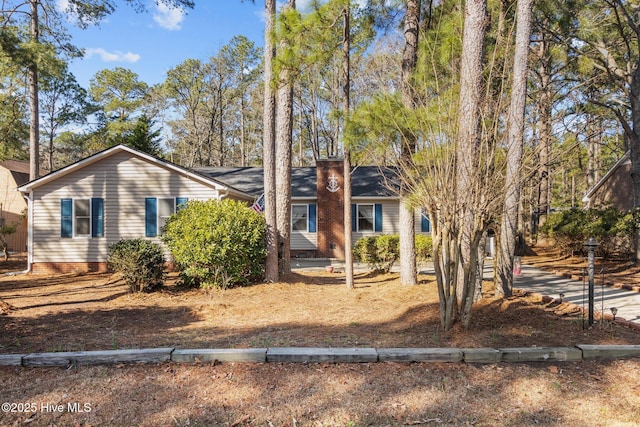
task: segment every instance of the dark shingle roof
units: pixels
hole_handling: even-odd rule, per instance
[[[393,170],[386,168],[382,169],[376,166],[358,166],[352,170],[352,197],[393,197],[397,195],[396,187],[396,174]]]
[[[25,161],[15,160],[5,160],[0,162],[0,166],[1,166],[13,172],[23,173],[28,175],[30,171],[30,167],[29,162]]]
[[[257,197],[263,192],[263,183],[264,177],[262,168],[246,167],[205,167],[192,169],[197,173],[217,180],[239,190]],[[395,181],[395,173],[390,169],[381,169],[376,166],[361,166],[354,168],[352,174],[352,197],[392,197],[397,194],[389,188]],[[299,198],[316,198],[316,167],[293,167],[292,172],[292,197]]]
[[[5,160],[0,162],[0,166],[5,168],[9,170],[18,186],[22,185],[29,181],[29,177],[30,167],[29,162],[16,160]]]

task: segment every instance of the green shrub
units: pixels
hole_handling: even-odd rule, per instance
[[[388,272],[399,256],[399,239],[398,235],[382,235],[376,236],[364,237],[355,242],[353,253],[354,260],[365,263],[372,269],[376,271]]]
[[[431,236],[427,235],[416,235],[415,239],[416,253],[417,261],[422,262],[431,259],[432,255],[433,247],[433,241]]]
[[[633,241],[634,223],[633,214],[622,212],[614,208],[598,209],[581,210],[575,209],[553,213],[541,227],[540,231],[553,240],[555,246],[565,255],[584,252],[584,242],[590,237],[594,237],[600,244],[596,251],[597,256],[608,257],[615,254],[622,256],[629,256],[633,249]]]
[[[371,236],[372,237],[365,237],[358,239],[354,245],[353,252],[353,257],[355,261],[365,263],[371,267],[375,262],[374,258],[375,256],[375,237]]]
[[[399,258],[399,235],[380,235],[376,236],[363,237],[357,240],[354,246],[353,253],[355,261],[366,263],[374,271],[388,272],[393,265]],[[433,245],[431,236],[425,235],[416,235],[415,239],[416,251],[416,258],[419,263],[430,259],[432,255]]]
[[[265,233],[266,228],[264,217],[241,202],[226,199],[222,201],[213,200],[205,201],[192,201],[167,220],[162,238],[167,245],[177,266],[181,271],[186,284],[204,287],[224,287],[247,284],[260,279],[264,272],[264,260],[266,256]]]
[[[129,286],[132,292],[152,291],[162,286],[163,282],[163,278],[164,258],[162,248],[156,243],[147,240],[139,239],[121,240],[109,247],[108,264],[111,270],[121,273],[124,280]]]

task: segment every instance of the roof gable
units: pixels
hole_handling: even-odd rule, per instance
[[[22,192],[27,192],[74,172],[90,166],[116,154],[124,152],[132,156],[157,166],[177,173],[221,191],[226,191],[240,197],[251,199],[250,195],[221,182],[210,177],[204,176],[169,162],[123,145],[119,145],[107,149],[53,172],[19,187],[18,190]]]
[[[621,166],[630,162],[630,151],[627,151],[607,172],[595,185],[586,192],[582,200],[583,202],[588,203],[590,199],[607,180],[618,170]]]

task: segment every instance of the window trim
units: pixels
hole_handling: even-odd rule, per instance
[[[79,198],[75,199],[72,199],[72,205],[73,237],[76,238],[91,238],[93,233],[92,232],[92,203],[91,198]],[[82,201],[88,201],[88,215],[79,217],[77,210],[77,204]],[[84,219],[88,220],[88,234],[78,234],[78,219]]]
[[[165,225],[169,217],[177,212],[177,206],[176,197],[156,197],[156,224],[157,236],[162,236],[162,229]],[[161,216],[160,208],[161,204],[160,201],[168,200],[172,200],[172,209],[171,213],[167,216]]]
[[[375,203],[363,203],[361,204],[356,204],[356,231],[364,233],[375,233]],[[363,206],[371,207],[372,216],[371,217],[371,229],[367,229],[363,230],[360,227],[360,207]],[[364,215],[362,218],[365,219]]]

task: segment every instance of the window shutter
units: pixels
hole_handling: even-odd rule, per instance
[[[377,232],[382,232],[382,223],[383,225],[382,218],[382,205],[380,204],[375,204],[375,212],[374,216],[375,226],[374,231]]]
[[[185,207],[188,201],[188,198],[176,198],[176,213]]]
[[[104,204],[102,198],[91,198],[91,233],[92,237],[104,237]]]
[[[355,232],[357,231],[357,204],[352,204],[352,231]]]
[[[311,234],[317,232],[316,217],[316,204],[309,204],[308,209],[308,230]]]
[[[421,231],[424,232],[431,232],[430,225],[430,220],[428,214],[423,211],[425,210],[422,211],[421,220]]]
[[[61,199],[61,237],[67,238],[73,237],[73,217],[72,219],[73,212],[73,208],[72,199]]]
[[[157,237],[157,198],[145,198],[145,237]]]

